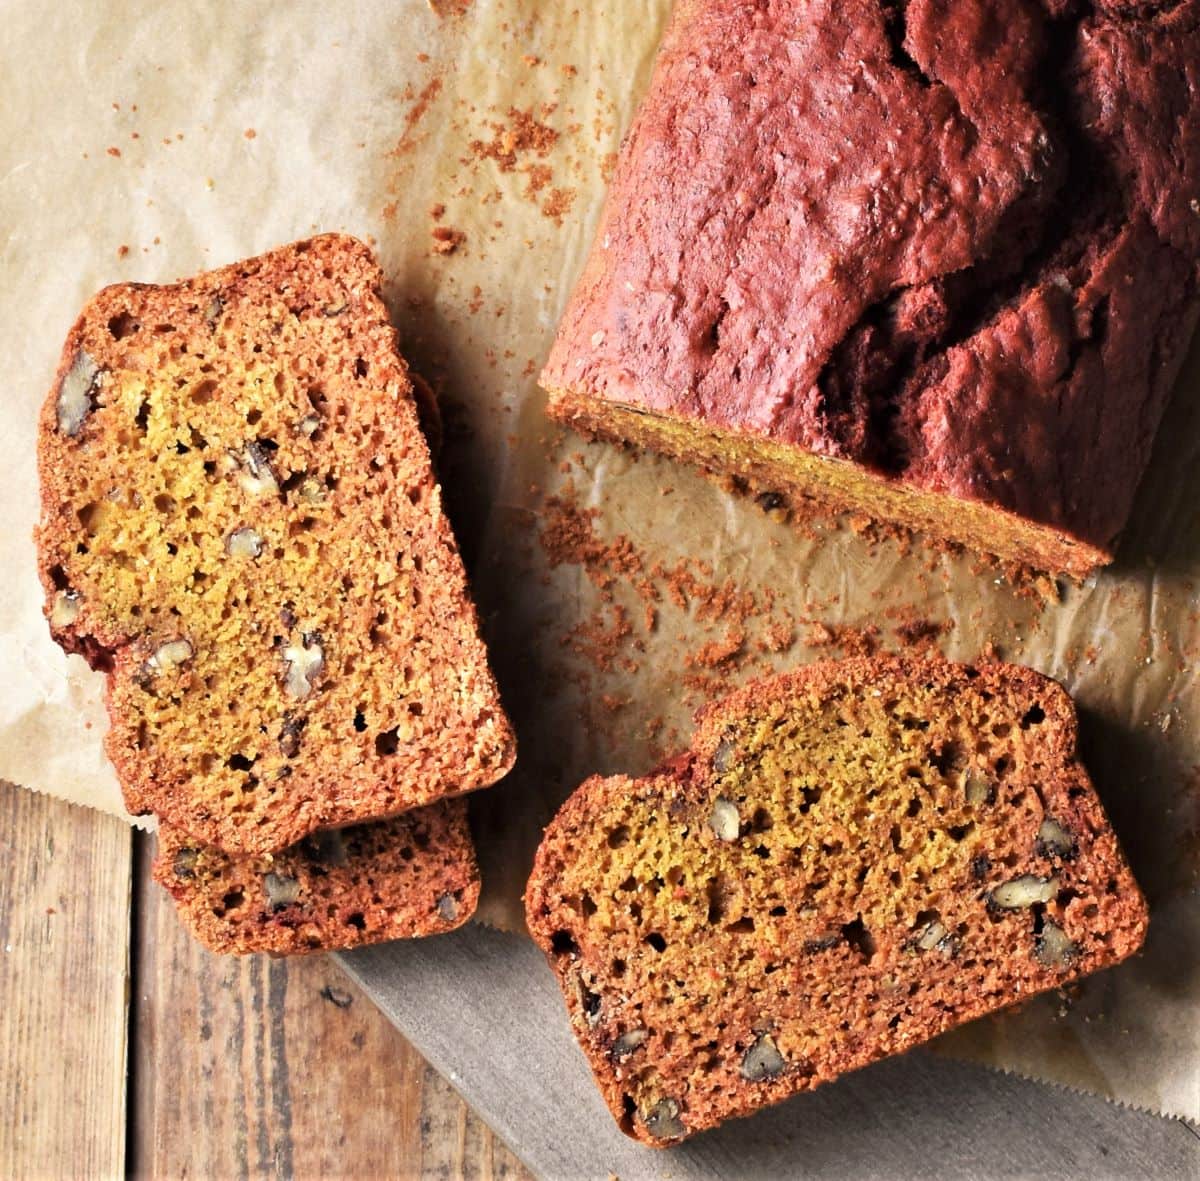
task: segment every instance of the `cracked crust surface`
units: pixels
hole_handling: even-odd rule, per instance
[[[175,828],[159,827],[157,855],[152,868],[153,879],[172,895],[184,925],[211,951],[222,954],[267,953],[281,955],[338,950],[391,940],[439,934],[463,925],[476,910],[480,881],[463,800],[452,800],[418,809],[391,820],[337,830],[323,830],[276,854],[234,857],[196,843]]]
[[[60,370],[39,422],[39,464],[43,501],[37,547],[52,637],[106,673],[111,729],[105,741],[132,813],[153,812],[202,843],[234,853],[262,854],[287,847],[316,829],[379,819],[496,782],[512,765],[516,746],[492,676],[461,563],[418,421],[410,380],[380,296],[381,274],[367,247],[351,238],[328,234],[167,287],[122,284],[95,296],[68,335]]]
[[[974,667],[937,660],[883,657],[824,663],[756,683],[703,710],[690,749],[644,778],[594,777],[581,786],[546,830],[525,895],[529,928],[561,982],[572,1026],[616,1121],[629,1134],[658,1147],[803,1091],[967,1021],[1122,960],[1140,948],[1148,925],[1146,905],[1076,751],[1075,707],[1060,685],[1025,668],[999,664]]]
[[[623,439],[771,486],[867,512],[1050,569],[1080,574],[1109,559],[1143,473],[1163,406],[1196,317],[1200,229],[1200,0],[1155,4],[1014,0],[681,0],[665,40],[650,89],[623,151],[597,238],[543,375],[554,415],[592,433]],[[979,506],[965,521],[945,497]],[[816,459],[798,473],[788,454]]]

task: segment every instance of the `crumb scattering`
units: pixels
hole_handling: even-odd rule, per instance
[[[431,232],[432,241],[431,252],[438,255],[448,255],[454,253],[466,240],[467,235],[464,231],[444,225],[438,225]]]
[[[531,109],[523,111],[511,106],[507,113],[507,122],[491,122],[492,137],[488,142],[477,138],[470,143],[470,150],[477,159],[492,159],[503,173],[514,170],[521,155],[528,153],[541,157],[547,156],[559,139],[559,132],[535,118]]]
[[[576,197],[576,191],[572,189],[559,187],[552,190],[542,205],[542,213],[560,225],[564,217],[570,210]]]

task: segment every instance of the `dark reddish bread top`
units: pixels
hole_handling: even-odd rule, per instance
[[[659,1146],[815,1086],[965,1022],[1119,961],[1139,949],[1147,928],[1146,905],[1076,751],[1076,719],[1071,699],[1058,684],[1025,668],[883,657],[820,664],[756,683],[704,709],[689,750],[645,777],[594,777],[581,786],[546,830],[525,895],[529,928],[560,980],[573,1026],[613,1115],[627,1133]]]
[[[1021,0],[679,0],[646,98],[624,148],[593,249],[541,379],[558,400],[568,391],[849,461],[913,487],[985,502],[1107,550],[1124,524],[1195,317],[1200,234],[1200,0],[1153,4]]]

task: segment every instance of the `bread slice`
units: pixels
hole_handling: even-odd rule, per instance
[[[678,0],[647,94],[621,154],[596,238],[541,379],[554,417],[585,433],[655,450],[770,495],[770,503],[853,512],[1048,571],[1081,576],[1110,560],[1151,457],[1155,432],[1200,310],[1200,221],[1195,212],[1200,160],[1200,0],[1170,4],[877,0],[763,5],[737,0]]]
[[[514,763],[514,738],[492,678],[460,560],[418,421],[411,383],[380,296],[381,274],[367,247],[351,238],[328,234],[171,286],[118,285],[91,300],[68,336],[58,377],[40,418],[38,455],[44,505],[37,543],[53,638],[108,673],[109,750],[132,813],[153,812],[203,845],[254,855],[283,849],[319,828],[374,820],[496,782]]]
[[[153,878],[173,896],[183,923],[201,943],[216,953],[268,952],[279,955],[343,949],[390,940],[448,932],[465,922],[475,910],[481,885],[463,800],[448,800],[385,821],[314,833],[289,849],[259,857],[235,857],[195,843],[176,828],[160,826]]]
[[[1025,668],[892,658],[862,658],[822,664],[756,683],[702,711],[691,749],[645,778],[591,778],[569,799],[545,833],[525,896],[529,928],[560,979],[573,1028],[622,1130],[649,1144],[664,1145],[918,1044],[951,1027],[1119,961],[1139,949],[1148,924],[1145,904],[1076,751],[1076,719],[1071,699],[1058,684]]]

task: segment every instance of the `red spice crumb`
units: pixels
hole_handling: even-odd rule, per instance
[[[116,253],[118,258],[121,259],[125,258],[130,252],[130,246],[123,244],[118,247]]]
[[[446,208],[444,204],[439,202],[431,205],[428,212],[430,217],[436,221],[441,219],[444,216]]]
[[[539,192],[549,184],[553,176],[552,170],[548,165],[538,164],[529,167],[527,171],[527,183],[524,196],[530,197]]]
[[[915,619],[896,626],[895,633],[899,641],[906,646],[925,648],[936,645],[936,641],[951,630],[954,624],[950,621],[937,621],[926,619]]]
[[[628,612],[621,604],[609,604],[606,610],[611,619],[606,623],[604,608],[571,629],[561,638],[561,643],[587,659],[598,669],[605,672],[617,667],[631,673],[638,671],[638,663],[628,657],[620,658],[619,653],[633,634]],[[632,646],[641,649],[640,642],[634,641]]]
[[[549,195],[542,205],[543,214],[561,225],[565,214],[569,212],[577,195],[575,189],[556,188],[551,190]]]
[[[847,656],[873,656],[878,649],[879,629],[874,625],[858,628],[847,625],[836,625],[814,622],[811,627],[808,642],[813,648],[838,648]]]
[[[600,510],[580,507],[570,481],[559,495],[548,496],[543,504],[539,541],[552,569],[565,562],[577,567],[598,590],[598,606],[559,641],[602,674],[638,663],[631,654],[645,653],[648,638],[660,629],[660,609],[687,613],[687,638],[680,636],[677,662],[685,671],[679,679],[690,702],[725,695],[755,664],[773,672],[771,657],[793,646],[796,638],[795,620],[787,610],[776,611],[776,594],[769,588],[747,590],[730,577],[717,583],[711,562],[683,557],[671,565],[648,559],[625,535],[599,537]],[[861,651],[872,649],[878,630],[845,628],[817,635]],[[593,688],[589,673],[580,667],[566,673],[586,692],[600,693],[601,685]],[[631,615],[630,595],[641,602],[641,612]],[[569,458],[581,463],[581,454]]]
[[[788,651],[794,645],[796,637],[794,624],[788,620],[773,622],[766,627],[764,635],[759,642],[759,649],[764,652],[778,654]]]
[[[107,154],[112,157],[121,157],[121,152],[119,148],[115,146],[111,146],[107,148]]]
[[[440,225],[433,228],[431,235],[434,241],[430,252],[439,255],[448,255],[454,253],[466,239],[466,235],[463,231],[448,226]]]
[[[246,129],[243,134],[246,139],[251,140],[257,137],[257,131],[252,127]]]
[[[395,146],[388,154],[393,158],[402,158],[412,151],[416,143],[414,135],[416,126],[428,110],[442,90],[443,82],[442,77],[434,77],[418,94],[409,87],[404,94],[404,98],[413,103],[406,116],[403,131]]]
[[[534,118],[531,110],[522,111],[512,106],[507,113],[508,123],[494,122],[490,124],[494,136],[487,142],[477,139],[471,142],[470,149],[477,159],[493,159],[503,172],[513,171],[516,166],[519,153],[531,152],[540,157],[546,157],[560,136],[557,131]]]
[[[551,496],[546,499],[543,527],[540,534],[540,540],[552,569],[562,564],[581,565],[590,581],[602,590],[608,589],[621,577],[632,578],[643,575],[644,566],[638,551],[627,537],[620,535],[606,543],[595,535],[594,524],[599,515],[598,508],[581,509],[567,496]]]
[[[722,639],[707,642],[694,652],[685,654],[685,665],[694,668],[719,669],[732,663],[742,652],[745,646],[746,636],[744,629],[734,626],[729,628]]]

